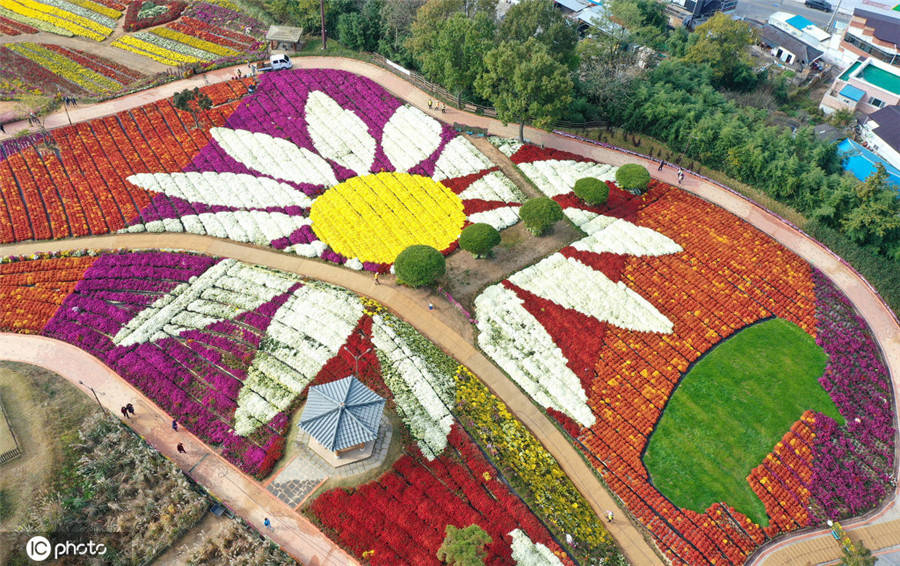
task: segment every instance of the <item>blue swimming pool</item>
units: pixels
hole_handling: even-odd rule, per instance
[[[842,158],[843,170],[848,171],[861,181],[863,181],[876,171],[876,163],[882,163],[885,167],[889,175],[889,182],[894,184],[900,193],[900,170],[892,166],[870,151],[848,138],[842,141],[838,145],[838,153]]]

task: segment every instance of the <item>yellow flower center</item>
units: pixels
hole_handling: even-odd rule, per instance
[[[458,238],[466,218],[461,199],[448,188],[431,178],[403,173],[391,172],[355,177],[331,188],[315,200],[310,211],[311,226],[316,235],[336,252],[348,257],[376,263],[392,263],[401,251],[410,245],[425,244],[442,251]]]

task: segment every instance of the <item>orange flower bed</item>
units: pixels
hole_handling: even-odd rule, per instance
[[[70,257],[66,258],[39,259],[34,261],[6,263],[0,264],[0,327],[13,329],[21,333],[39,333],[56,312],[63,301],[73,290],[95,258],[91,257]]]

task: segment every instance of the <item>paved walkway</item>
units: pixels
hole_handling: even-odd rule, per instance
[[[63,376],[88,395],[94,396],[115,417],[123,419],[119,408],[130,402],[135,406],[135,416],[127,420],[127,424],[158,450],[245,520],[274,541],[303,565],[334,566],[358,563],[323,534],[309,521],[216,453],[202,441],[183,429],[176,433],[171,428],[171,417],[95,357],[72,345],[47,337],[0,333],[0,359],[26,363],[44,368]],[[176,448],[178,442],[183,443],[187,454],[178,454]],[[263,521],[268,516],[273,527],[264,528]]]
[[[573,447],[532,403],[484,357],[420,306],[413,304],[401,293],[384,285],[375,287],[367,276],[334,266],[310,262],[309,276],[334,282],[372,297],[386,304],[468,366],[498,394],[559,460],[562,467],[600,513],[611,507],[609,496]],[[825,273],[847,296],[867,322],[880,346],[894,383],[894,391],[900,390],[900,326],[894,314],[866,281],[847,264],[823,246],[767,210],[742,196],[688,173],[683,188],[729,211],[763,231]],[[324,57],[298,57],[293,59],[295,67],[343,69],[371,78],[397,96],[425,110],[429,95],[386,69],[351,59]],[[632,162],[642,163],[662,181],[676,184],[675,169],[667,168],[658,174],[653,161],[634,157],[626,153],[526,127],[525,136],[534,143],[589,156],[599,161],[616,165]],[[72,114],[72,121],[83,121],[170,96],[175,90],[226,80],[234,73],[234,68],[217,71],[119,99],[76,109]],[[172,235],[169,245],[154,245],[154,240],[165,239],[166,235],[135,235],[88,238],[74,243],[52,242],[17,244],[0,248],[3,254],[21,253],[16,249],[35,251],[73,247],[159,247],[183,248],[200,236]],[[230,242],[214,241],[205,243],[202,251],[282,268],[301,259]],[[610,527],[632,564],[659,564],[660,560],[635,528],[617,521]],[[458,122],[488,129],[494,136],[517,137],[518,126],[448,108],[446,114],[431,113],[447,123]],[[783,543],[777,543],[758,557],[755,563],[790,564],[790,558],[779,553]],[[812,540],[806,534],[787,538],[800,540],[794,544],[809,544],[830,534],[820,530]],[[64,115],[57,113],[46,118],[47,128],[66,124]],[[151,236],[140,246],[132,237]],[[8,126],[7,130],[13,133],[20,124]],[[357,283],[370,287],[368,291],[355,287]],[[227,253],[240,251],[242,257]]]

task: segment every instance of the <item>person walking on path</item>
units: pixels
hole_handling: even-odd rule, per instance
[[[272,528],[270,519],[267,517],[265,518],[264,519],[264,526],[270,529]]]
[[[128,403],[125,408],[126,408],[129,413],[133,416],[135,413],[135,409],[132,403]]]
[[[374,275],[374,284],[376,285],[380,285],[379,278],[379,272],[375,272]]]
[[[121,412],[126,419],[130,419],[128,408],[126,406],[122,406],[124,407],[121,407]]]
[[[172,427],[173,431],[177,432],[178,430],[178,425],[177,420],[173,419],[172,422]]]
[[[430,111],[433,107],[433,101],[430,97],[428,100],[428,107]]]
[[[683,169],[679,168],[677,175],[678,183],[680,184],[682,183],[684,178],[684,174]]]
[[[434,310],[434,306],[433,303],[429,302],[428,305],[428,310],[432,311]]]
[[[661,158],[659,164],[657,171],[662,171],[665,163]]]
[[[183,445],[183,443],[179,442],[176,448],[178,453],[182,454],[186,454],[186,451]]]
[[[606,513],[606,515],[608,522],[613,522],[614,518],[614,513],[610,510],[609,509]]]

